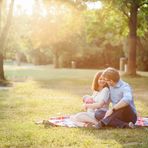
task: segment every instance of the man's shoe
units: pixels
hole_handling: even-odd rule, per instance
[[[128,126],[130,127],[128,128],[134,129],[135,127],[134,123],[133,122],[129,122]]]
[[[100,120],[97,125],[95,125],[96,130],[97,129],[101,129],[103,126],[102,122]]]

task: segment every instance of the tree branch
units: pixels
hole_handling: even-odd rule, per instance
[[[1,30],[0,39],[0,45],[2,51],[4,47],[4,46],[8,33],[8,31],[10,27],[12,19],[13,14],[14,0],[11,0],[11,2],[9,6],[9,10],[6,23],[2,31]]]
[[[144,2],[140,4],[139,3],[138,8],[139,8],[146,4],[147,6],[148,4],[148,2]]]
[[[129,17],[128,12],[127,14],[123,8],[121,8],[122,11],[125,16],[129,19]]]
[[[122,6],[121,9],[124,15],[129,19],[129,17],[128,12],[127,14],[125,10]],[[128,3],[127,0],[124,1],[126,7],[129,9],[128,5],[126,4]]]

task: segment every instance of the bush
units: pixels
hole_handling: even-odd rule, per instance
[[[92,69],[95,68],[99,68],[104,67],[104,62],[105,62],[103,58],[102,59],[103,55],[101,52],[96,52],[95,54],[91,54],[82,56],[83,57],[78,57],[74,60],[76,63],[76,67],[79,68],[88,68]]]
[[[23,62],[27,63],[27,59],[25,54],[22,52],[17,52],[15,56],[15,59],[18,65],[22,64],[20,63]]]
[[[137,69],[141,71],[148,71],[148,50],[144,50],[138,49],[137,52]]]
[[[51,58],[46,55],[44,54],[46,53],[39,51],[41,50],[35,49],[37,50],[33,50],[28,53],[28,55],[27,60],[32,63],[36,65],[43,65],[50,64],[52,62],[52,58]]]
[[[124,55],[124,54],[122,45],[118,45],[114,46],[110,44],[106,44],[104,49],[103,52],[103,57],[105,61],[105,64],[108,68],[108,66],[117,68],[118,70],[119,68],[120,58],[125,56]]]
[[[111,66],[117,68],[119,68],[120,57],[124,56],[124,51],[123,53],[122,47],[121,45],[115,46],[110,45],[112,44],[107,44],[104,49],[98,50],[93,53],[86,54],[82,54],[84,55],[80,57],[77,57],[75,60],[77,64],[76,64],[78,68],[103,68]]]
[[[114,46],[108,43],[103,48],[99,48],[95,46],[95,48],[92,44],[92,46],[85,46],[87,47],[80,49],[77,53],[74,49],[74,51],[70,50],[66,52],[64,52],[60,55],[58,60],[59,62],[59,67],[63,68],[71,68],[72,66],[72,61],[74,61],[76,65],[76,68],[81,68],[94,69],[103,68],[111,66],[117,68],[119,68],[120,57],[123,57],[124,55],[124,54],[123,50],[122,45],[118,45]]]

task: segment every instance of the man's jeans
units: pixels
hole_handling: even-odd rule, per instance
[[[115,111],[116,112],[114,112],[109,116],[101,120],[102,123],[107,126],[117,127],[121,128],[128,127],[128,123],[131,122],[135,123],[137,120],[137,116],[132,110],[130,106],[129,105],[125,107]],[[98,119],[97,115],[97,111],[95,114],[95,118]]]
[[[104,118],[105,115],[107,111],[108,110],[98,109],[95,111],[95,118],[97,116],[96,120],[97,119],[99,121]]]

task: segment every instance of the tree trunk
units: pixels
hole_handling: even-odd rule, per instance
[[[14,0],[11,0],[11,1],[8,14],[6,24],[3,28],[3,30],[0,30],[0,34],[1,32],[0,37],[0,80],[5,80],[4,72],[3,63],[3,55],[5,43],[8,33],[11,23],[13,12]],[[1,6],[1,2],[0,4]],[[0,17],[1,19],[1,15]]]
[[[54,60],[53,58],[54,62],[53,60],[54,68],[59,68],[59,56],[56,52],[54,55]]]
[[[132,2],[134,3],[131,3],[130,15],[129,22],[129,46],[128,61],[128,66],[127,73],[130,75],[136,75],[136,54],[137,38],[137,15],[138,7],[136,3],[137,2]]]
[[[4,74],[3,63],[3,56],[0,52],[0,80],[5,80]]]
[[[2,17],[1,19],[2,13],[2,9],[1,11],[2,7],[2,0],[0,0],[0,35],[1,33],[1,27],[2,21],[1,23]]]

